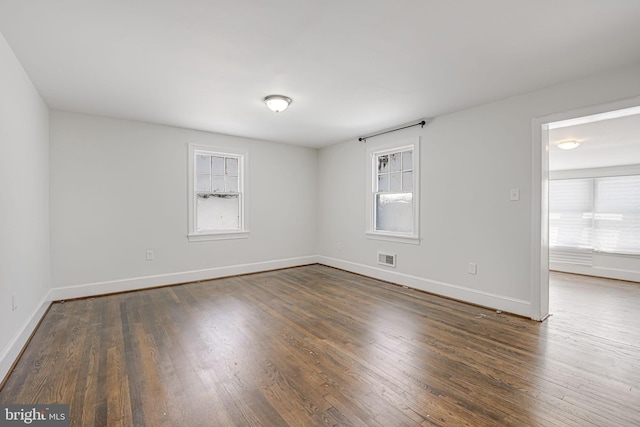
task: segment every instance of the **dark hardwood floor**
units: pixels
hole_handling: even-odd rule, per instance
[[[70,403],[72,426],[334,426],[459,425],[480,426],[640,426],[640,285],[552,273],[551,299],[553,316],[541,323],[433,296],[319,265],[314,265],[239,277],[53,304],[0,394],[0,403]]]

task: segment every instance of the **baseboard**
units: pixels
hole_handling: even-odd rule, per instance
[[[601,277],[618,280],[640,282],[640,272],[636,271],[598,267],[594,267],[585,265],[566,263],[554,262],[550,262],[549,269],[555,271],[570,273],[591,276]]]
[[[7,345],[0,355],[0,386],[3,385],[14,364],[18,358],[49,307],[51,302],[49,294],[42,299],[40,303],[19,331]]]
[[[126,279],[55,288],[51,290],[50,297],[52,301],[57,301],[123,292],[168,285],[220,278],[230,276],[273,270],[317,263],[317,256],[300,257],[260,262],[198,270],[149,276],[130,278]]]
[[[318,263],[397,284],[454,299],[530,318],[530,303],[526,301],[475,290],[456,285],[405,274],[390,270],[322,256],[318,256]]]

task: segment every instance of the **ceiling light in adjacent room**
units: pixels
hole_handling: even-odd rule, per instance
[[[557,144],[558,148],[565,150],[571,150],[576,148],[581,144],[576,140],[565,140],[567,141],[562,141]]]
[[[289,105],[292,101],[292,99],[288,97],[280,95],[270,95],[264,98],[265,103],[269,109],[277,113],[285,110]]]

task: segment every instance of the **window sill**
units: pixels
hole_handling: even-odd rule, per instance
[[[366,232],[366,236],[368,239],[389,241],[408,244],[419,245],[420,243],[420,238],[417,236],[410,236],[399,234],[386,233]]]
[[[245,239],[249,237],[249,231],[246,230],[242,231],[219,232],[215,233],[205,233],[191,234],[187,235],[189,242],[212,241],[221,240],[241,239]]]

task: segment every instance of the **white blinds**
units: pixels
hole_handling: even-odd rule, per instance
[[[583,179],[553,180],[549,184],[549,247],[593,249],[593,178]]]
[[[598,251],[623,254],[640,254],[640,175],[615,177],[595,178],[595,211],[594,226],[595,236],[594,249]]]
[[[592,249],[596,251],[621,254],[640,254],[640,176],[630,176],[558,180],[549,181],[549,243],[551,248]]]

